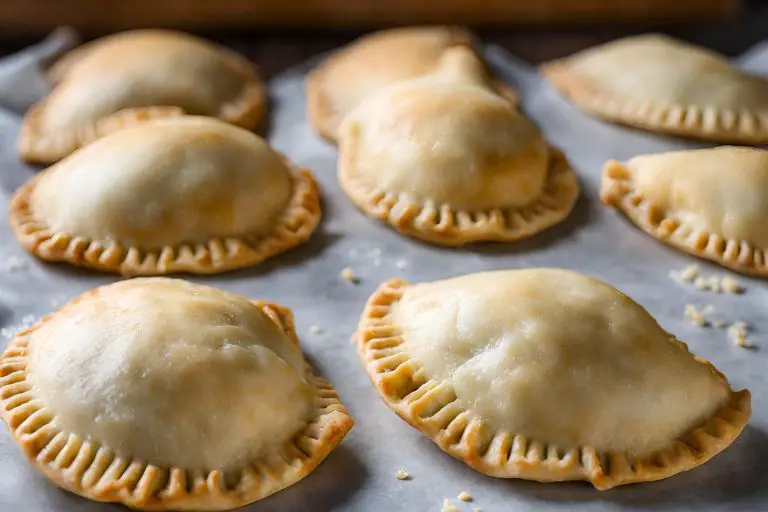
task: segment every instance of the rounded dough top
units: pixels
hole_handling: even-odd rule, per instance
[[[656,104],[726,108],[738,111],[744,109],[751,110],[768,108],[768,80],[744,72],[734,67],[723,57],[713,52],[664,36],[653,34],[626,38],[580,52],[564,60],[566,68],[580,78],[588,80],[599,87],[606,87],[610,92],[636,100],[644,100]]]
[[[368,99],[346,119],[340,133],[341,159],[348,168],[345,172],[385,191],[408,196],[418,202],[432,201],[437,204],[470,211],[526,206],[540,196],[548,179],[549,156],[548,145],[537,128],[506,100],[483,87],[471,61],[461,60],[462,53],[455,52],[456,58],[444,60],[447,66],[433,76],[394,86]]]
[[[58,68],[54,65],[53,76],[61,80],[45,102],[41,126],[44,132],[50,133],[62,130],[70,131],[90,124],[122,109],[146,106],[178,106],[189,114],[219,116],[224,105],[238,99],[249,81],[258,79],[248,70],[249,64],[245,60],[200,38],[177,32],[154,30],[142,30],[118,34],[98,40],[74,51],[70,60],[65,56]]]
[[[451,383],[462,406],[481,417],[493,427],[569,450],[583,445],[601,452],[624,452],[639,457],[665,447],[682,434],[706,421],[728,399],[728,385],[707,366],[699,363],[638,304],[606,284],[573,271],[553,269],[530,269],[480,273],[407,287],[401,300],[393,305],[392,322],[401,329],[407,352],[424,367],[429,378]]]
[[[692,228],[719,235],[725,239],[745,241],[768,249],[768,181],[768,151],[754,148],[724,146],[716,148],[662,153],[635,157],[625,164],[630,171],[636,192],[668,217],[676,218]]]
[[[126,245],[151,250],[183,243],[203,243],[212,238],[261,234],[269,231],[277,218],[286,209],[292,195],[292,177],[287,166],[263,139],[248,131],[211,118],[181,117],[151,121],[107,136],[77,151],[45,171],[32,192],[31,205],[34,216],[45,222],[52,230],[96,240],[117,240]]]
[[[207,470],[240,468],[273,449],[277,450],[305,426],[311,415],[313,390],[305,380],[304,360],[297,346],[270,318],[244,297],[177,279],[151,278],[119,282],[96,290],[65,306],[31,334],[28,347],[29,377],[38,398],[54,413],[57,426],[113,449],[117,454],[165,467]]]

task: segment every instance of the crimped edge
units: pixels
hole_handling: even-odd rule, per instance
[[[370,184],[365,178],[355,175],[354,164],[355,156],[354,149],[356,134],[353,128],[339,155],[339,181],[344,192],[361,211],[370,217],[385,222],[404,234],[436,244],[446,246],[460,246],[468,243],[486,241],[509,242],[529,237],[562,221],[571,213],[577,201],[580,190],[576,175],[562,152],[553,147],[549,146],[549,176],[542,195],[535,201],[523,207],[477,211],[456,211],[448,205],[427,201],[420,203],[405,195],[387,191]]]
[[[644,459],[632,460],[623,453],[601,453],[591,447],[583,446],[567,449],[503,430],[495,431],[480,418],[461,406],[451,384],[431,379],[421,364],[407,353],[401,331],[392,321],[391,312],[393,305],[401,299],[409,284],[401,279],[393,279],[382,284],[368,299],[354,339],[363,365],[372,383],[385,403],[406,422],[423,433],[447,453],[483,473],[501,478],[520,478],[541,481],[587,480],[597,489],[604,490],[624,484],[662,479],[699,466],[731,444],[744,428],[751,414],[751,394],[746,390],[731,393],[728,403],[719,410],[704,424],[693,429],[674,441],[669,448],[659,451]],[[707,361],[696,357],[697,362],[705,365],[719,378],[728,384],[724,376]],[[688,345],[678,341],[686,350]]]
[[[184,111],[176,106],[153,105],[124,109],[86,125],[50,134],[42,133],[41,120],[49,98],[57,92],[55,86],[48,96],[30,107],[23,119],[17,146],[19,157],[27,162],[45,164],[57,161],[83,146],[105,135],[147,120],[163,117],[184,115]],[[268,102],[265,87],[251,64],[242,57],[224,48],[219,48],[223,58],[227,59],[235,72],[243,76],[245,83],[239,96],[231,101],[222,104],[215,116],[224,121],[251,130],[256,129],[265,114]],[[60,69],[54,66],[51,75],[53,79],[61,82],[71,79],[68,75],[68,70],[89,52],[87,48],[79,51],[76,58],[69,59]],[[66,59],[66,55],[59,60]]]
[[[740,273],[761,276],[768,276],[768,248],[756,247],[747,240],[726,239],[719,235],[690,226],[678,219],[666,216],[664,210],[635,191],[631,170],[621,162],[610,160],[604,165],[600,190],[600,199],[604,204],[614,207],[641,230],[662,242],[695,256],[715,262]]]
[[[95,501],[118,502],[142,510],[227,510],[260,500],[297,482],[314,470],[341,441],[354,425],[332,385],[324,379],[313,374],[311,367],[306,363],[306,378],[316,391],[314,403],[315,416],[293,439],[272,453],[255,460],[241,471],[236,485],[229,485],[221,469],[207,472],[176,467],[165,468],[117,455],[109,448],[75,433],[63,431],[55,425],[56,414],[34,395],[32,384],[27,380],[27,347],[30,335],[57,313],[52,313],[39,321],[35,326],[20,333],[11,341],[0,359],[0,415],[32,465],[57,485],[67,490]],[[283,306],[263,301],[255,301],[254,305],[262,310],[298,345],[291,311]],[[72,304],[98,292],[98,287],[73,300]]]
[[[758,111],[723,109],[713,105],[669,105],[636,100],[619,95],[571,70],[568,59],[560,59],[544,64],[540,69],[540,73],[562,94],[588,113],[619,123],[651,131],[717,142],[760,144],[768,143],[768,109]]]
[[[148,276],[180,273],[213,274],[256,265],[307,240],[315,230],[322,216],[318,186],[309,170],[291,168],[293,194],[283,214],[275,220],[275,227],[269,233],[212,238],[204,243],[188,243],[151,250],[125,245],[113,239],[93,240],[69,233],[55,231],[43,221],[35,217],[30,201],[37,182],[45,177],[45,171],[32,177],[14,193],[10,206],[9,223],[18,241],[25,249],[43,260],[54,262],[65,262],[78,266],[130,276]]]
[[[335,61],[344,57],[345,50],[361,41],[359,39],[346,46],[333,52],[308,74],[306,80],[307,114],[310,124],[315,132],[328,142],[334,144],[338,143],[337,132],[341,119],[334,124],[334,120],[337,116],[325,91],[325,76],[329,67],[333,66]],[[468,29],[461,27],[444,26],[452,36],[452,46],[465,46],[472,49],[485,64],[485,60],[475,51],[474,36]],[[488,70],[491,86],[494,92],[508,101],[515,107],[519,106],[519,95],[509,84],[492,76],[491,70]]]

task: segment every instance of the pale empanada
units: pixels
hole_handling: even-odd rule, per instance
[[[572,271],[553,269],[529,269],[480,273],[426,284],[409,285],[401,280],[386,281],[369,299],[355,338],[363,364],[379,394],[391,409],[453,456],[490,476],[523,478],[541,481],[586,480],[601,490],[633,482],[657,480],[696,467],[730,445],[741,432],[752,412],[749,391],[733,392],[724,376],[706,361],[694,357],[684,344],[663,330],[641,306],[608,285]]]
[[[33,177],[15,193],[11,203],[10,223],[21,245],[40,258],[131,275],[149,275],[181,272],[215,273],[256,264],[305,241],[315,229],[321,214],[317,186],[308,170],[296,168],[271,149],[263,139],[248,131],[212,118],[185,116],[151,121],[101,138]]]
[[[600,196],[604,203],[616,207],[641,229],[662,241],[687,252],[741,272],[768,276],[768,162],[768,152],[760,149],[724,146],[716,148],[683,151],[637,156],[624,163],[610,161],[604,165]]]
[[[623,39],[583,51],[569,57],[546,64],[541,71],[553,86],[586,111],[609,120],[649,130],[723,142],[768,143],[768,80],[742,71],[734,67],[723,57],[711,51],[660,35],[643,35]]]
[[[403,233],[437,244],[455,246],[477,241],[510,241],[530,236],[564,219],[572,210],[578,195],[578,184],[574,173],[561,153],[549,146],[537,128],[506,100],[493,93],[482,83],[480,62],[469,49],[455,48],[446,51],[436,74],[394,85],[368,98],[346,118],[339,132],[339,177],[342,188],[354,203],[369,216],[385,221]]]
[[[315,131],[329,140],[337,141],[338,129],[344,117],[371,94],[395,83],[427,74],[434,70],[444,52],[450,48],[460,46],[469,48],[472,43],[472,36],[466,29],[451,27],[408,27],[376,32],[360,39],[334,53],[310,74],[307,81],[308,117]],[[496,91],[514,104],[518,102],[513,90],[500,81],[486,77]]]
[[[249,129],[256,128],[266,108],[265,88],[250,62],[231,51],[190,35],[173,31],[141,30],[121,33],[94,41],[70,52],[53,66],[49,74],[55,84],[51,93],[27,112],[22,125],[18,148],[21,157],[28,161],[50,163],[59,160],[81,146],[103,135],[147,119],[184,113],[214,116]]]
[[[143,510],[227,510],[257,501],[303,479],[334,449],[353,425],[331,384],[312,373],[299,348],[289,309],[266,302],[253,303],[243,297],[177,279],[146,278],[119,282],[87,292],[12,339],[0,360],[0,414],[31,463],[55,484],[92,500],[122,503]]]

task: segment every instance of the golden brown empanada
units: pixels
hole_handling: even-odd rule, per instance
[[[309,171],[293,166],[255,134],[213,118],[186,116],[151,121],[111,134],[83,148],[30,179],[13,196],[9,221],[21,245],[42,259],[132,275],[150,275],[182,272],[216,273],[257,264],[303,242],[312,234],[321,216],[317,187]]]
[[[579,191],[576,177],[563,155],[548,145],[538,129],[511,104],[488,88],[482,78],[482,64],[470,50],[459,47],[445,51],[436,72],[428,76],[394,85],[369,97],[346,118],[339,132],[339,177],[342,188],[354,203],[368,215],[386,222],[405,234],[441,245],[456,246],[477,241],[512,241],[530,236],[563,220],[573,208]]]
[[[18,144],[20,156],[27,161],[49,163],[59,160],[81,146],[103,135],[151,118],[188,114],[213,116],[249,129],[256,128],[266,109],[266,95],[264,87],[252,64],[238,54],[193,36],[178,32],[158,30],[139,30],[120,33],[91,42],[67,54],[52,67],[49,74],[56,85],[48,96],[29,110],[24,119]]]
[[[661,241],[700,257],[708,259],[735,270],[749,274],[768,275],[768,152],[760,149],[724,146],[718,148],[682,151],[637,156],[624,163],[610,161],[604,165],[600,196],[603,202],[618,209],[640,228]]]
[[[530,269],[481,273],[412,286],[399,279],[386,282],[370,297],[355,338],[362,362],[375,388],[388,406],[450,454],[487,475],[544,481],[587,480],[600,490],[628,483],[661,479],[698,466],[731,444],[743,429],[752,411],[749,391],[733,392],[724,376],[709,363],[693,356],[684,344],[662,329],[642,307],[607,284],[572,271],[553,269]]]
[[[472,34],[465,29],[453,27],[409,27],[388,30],[372,33],[335,52],[310,74],[307,81],[308,117],[315,131],[331,141],[336,141],[338,129],[344,117],[370,95],[390,85],[433,72],[445,51],[458,46],[469,48],[472,43]],[[513,103],[517,104],[517,95],[508,85],[485,76],[494,90]]]
[[[768,80],[739,70],[717,53],[661,35],[650,34],[620,39],[544,65],[542,72],[558,90],[587,112],[609,120],[657,132],[663,132],[715,141],[745,143],[768,143]]]
[[[119,282],[87,292],[12,339],[0,360],[0,414],[31,463],[58,486],[93,500],[121,503],[142,510],[227,510],[255,502],[306,477],[338,444],[354,424],[329,383],[313,374],[298,346],[290,309],[266,302],[253,303],[240,296],[177,279],[147,278]]]

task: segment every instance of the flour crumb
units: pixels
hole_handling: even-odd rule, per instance
[[[323,333],[324,332],[323,328],[317,325],[314,325],[310,326],[309,331],[311,334],[318,335]]]
[[[7,340],[11,339],[19,333],[33,326],[36,321],[36,316],[29,314],[22,317],[18,323],[7,327],[0,328],[0,338]]]
[[[447,498],[443,500],[441,511],[442,512],[461,512],[461,509],[460,509],[453,504],[450,499]]]
[[[686,282],[693,282],[699,275],[699,269],[698,265],[692,264],[694,265],[690,265],[684,269],[678,274],[681,279]]]
[[[463,490],[459,493],[457,499],[464,502],[469,502],[473,501],[471,496],[467,491]]]
[[[707,304],[701,311],[701,315],[707,316],[713,314],[716,310],[715,306],[711,304]]]
[[[341,270],[340,275],[343,279],[353,284],[357,284],[361,281],[356,275],[353,269],[348,266]]]
[[[739,281],[734,278],[729,276],[725,276],[720,280],[720,285],[724,291],[730,294],[739,294],[743,293],[744,289]]]
[[[400,260],[397,260],[395,265],[397,269],[404,270],[406,267],[407,269],[408,264],[407,260],[403,259],[398,259]]]
[[[724,328],[727,324],[724,322],[720,320],[713,320],[712,323],[713,326],[720,329]]]
[[[395,476],[398,480],[410,480],[411,478],[410,474],[405,470],[405,469],[401,468],[396,471]]]
[[[27,260],[12,255],[5,259],[2,263],[2,271],[9,273],[13,273],[21,271],[27,269],[29,265]]]
[[[728,335],[730,340],[737,346],[741,348],[753,348],[754,346],[747,338],[747,334],[750,327],[746,322],[741,321],[737,321],[728,328]]]
[[[686,318],[690,320],[692,324],[702,327],[707,325],[706,319],[702,313],[695,306],[691,304],[687,304],[685,307],[684,314]]]

